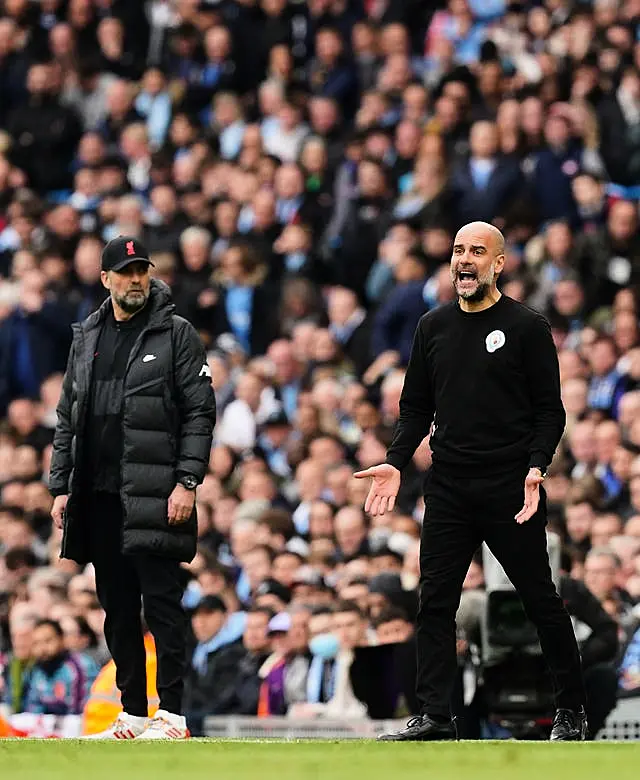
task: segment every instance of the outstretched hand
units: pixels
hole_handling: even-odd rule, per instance
[[[515,517],[518,524],[522,524],[528,521],[536,512],[538,508],[540,491],[539,488],[544,479],[539,468],[531,468],[528,473],[525,479],[524,490],[524,503],[523,507]]]
[[[401,472],[390,464],[381,464],[356,473],[353,476],[358,479],[373,478],[371,486],[365,502],[364,510],[373,517],[384,514],[388,511],[392,511],[395,505],[395,501],[400,487],[401,479]]]

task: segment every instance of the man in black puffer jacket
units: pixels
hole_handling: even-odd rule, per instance
[[[196,553],[197,526],[194,491],[206,474],[215,420],[215,401],[205,351],[193,326],[175,314],[168,286],[150,278],[148,252],[135,237],[118,237],[104,247],[101,279],[111,295],[100,309],[76,326],[59,404],[49,483],[54,500],[52,515],[57,526],[63,528],[62,557],[94,565],[98,598],[106,613],[105,636],[117,668],[117,681],[124,710],[112,728],[100,735],[105,738],[172,739],[188,736],[181,708],[185,659],[186,621],[181,605],[180,561],[190,562]],[[158,658],[157,686],[161,708],[152,721],[147,723],[147,693],[144,646],[140,610],[142,600],[146,622],[155,638]]]

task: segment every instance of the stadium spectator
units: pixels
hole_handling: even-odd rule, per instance
[[[23,617],[17,617],[12,620],[10,632],[10,637],[12,652],[6,655],[2,660],[3,673],[0,679],[1,686],[2,700],[10,712],[25,712],[29,683],[34,663],[33,646],[33,637],[35,625],[35,616],[27,615]]]
[[[636,544],[640,511],[639,203],[640,85],[634,2],[404,3],[229,0],[221,5],[171,0],[150,4],[74,1],[23,13],[24,3],[5,3],[0,12],[0,647],[4,706],[24,710],[33,659],[30,637],[37,619],[60,622],[67,650],[102,664],[109,659],[92,569],[59,558],[62,537],[48,519],[51,440],[74,321],[82,321],[105,300],[99,261],[105,241],[124,233],[148,243],[156,277],[170,285],[177,313],[192,322],[204,343],[219,413],[208,473],[198,492],[198,552],[181,571],[188,611],[210,596],[221,598],[230,624],[247,610],[247,627],[213,655],[229,654],[229,684],[194,693],[204,712],[256,713],[266,656],[295,658],[289,702],[327,705],[335,692],[335,642],[313,638],[334,633],[332,611],[341,597],[358,602],[366,650],[407,632],[402,618],[378,622],[401,607],[411,621],[419,570],[417,540],[423,518],[422,479],[431,462],[428,437],[406,470],[396,510],[373,522],[361,510],[367,486],[352,479],[353,471],[380,461],[394,426],[415,322],[424,313],[454,300],[449,268],[452,240],[461,223],[477,217],[492,220],[505,234],[507,261],[500,289],[549,317],[559,355],[567,428],[546,480],[550,527],[560,534],[573,576],[590,590],[617,626],[619,645],[620,696],[634,693],[640,574]],[[353,691],[367,699],[352,711],[382,711],[360,687],[361,675],[388,673],[380,659],[409,658],[384,648],[374,662],[355,652]],[[292,626],[265,639],[267,610],[286,614]],[[475,605],[485,585],[477,562],[469,576]],[[610,704],[609,672],[592,683]],[[107,665],[105,696],[114,697],[114,670]]]
[[[33,628],[33,650],[34,664],[29,680],[29,684],[24,711],[39,714],[68,715],[81,714],[89,694],[90,687],[97,673],[97,668],[90,677],[82,662],[74,655],[66,650],[64,644],[64,635],[59,623],[52,620],[42,620]]]
[[[222,652],[223,647],[239,640],[242,634],[244,620],[227,622],[227,609],[223,600],[218,596],[208,595],[203,597],[197,605],[191,618],[194,637],[197,641],[185,681],[183,707],[186,717],[193,721],[217,712],[216,704],[218,692],[226,690],[229,684],[229,678],[235,670],[235,660],[228,654]]]

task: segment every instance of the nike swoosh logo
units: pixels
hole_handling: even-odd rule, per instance
[[[156,359],[158,357],[157,356],[150,354],[148,354],[143,357],[142,362],[149,362]]]

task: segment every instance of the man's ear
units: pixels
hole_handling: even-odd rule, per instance
[[[503,271],[505,263],[505,255],[501,254],[496,256],[495,267],[495,271],[496,275],[500,274]]]
[[[108,273],[104,271],[101,271],[101,281],[103,285],[107,290],[111,290],[110,279]]]

